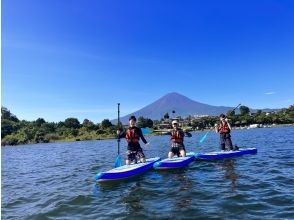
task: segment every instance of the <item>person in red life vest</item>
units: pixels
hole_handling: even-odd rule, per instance
[[[171,135],[171,146],[170,150],[168,154],[168,158],[171,158],[176,155],[179,157],[179,156],[184,157],[186,156],[186,152],[184,144],[184,136],[191,137],[193,136],[188,132],[184,132],[181,128],[179,128],[178,122],[177,120],[173,120],[172,123],[173,130],[167,134]]]
[[[136,127],[136,117],[132,115],[129,119],[129,128],[124,131],[118,130],[117,129],[118,138],[126,138],[127,144],[128,142],[127,151],[127,155],[126,164],[129,165],[132,161],[137,162],[138,157],[143,164],[146,161],[145,156],[139,142],[140,138],[147,146],[149,144],[144,137],[140,128]]]
[[[228,121],[228,120],[224,114],[221,114],[220,116],[220,120],[219,124],[216,124],[215,129],[216,133],[219,133],[220,135],[220,146],[221,150],[225,151],[226,149],[226,145],[229,149],[230,150],[234,150],[233,145],[231,139],[230,130],[231,132],[231,127]]]

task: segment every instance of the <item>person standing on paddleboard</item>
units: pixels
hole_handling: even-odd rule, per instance
[[[139,141],[142,140],[144,144],[148,145],[149,144],[144,137],[140,128],[136,127],[136,117],[132,115],[129,119],[129,127],[126,131],[118,130],[117,131],[118,138],[126,138],[127,144],[128,142],[127,151],[127,155],[126,164],[128,165],[133,161],[137,162],[138,157],[143,164],[146,161],[145,156],[141,147]]]
[[[172,123],[173,130],[167,134],[171,135],[171,146],[170,150],[168,154],[168,158],[171,158],[175,155],[179,156],[184,157],[186,156],[186,152],[184,144],[184,136],[190,137],[192,136],[189,132],[185,132],[178,126],[178,122],[177,120],[173,120]]]
[[[223,114],[222,114],[218,117],[220,117],[220,121],[219,123],[215,125],[215,131],[220,134],[220,146],[221,150],[225,151],[227,146],[229,149],[230,150],[234,150],[233,144],[232,144],[230,132],[231,132],[231,127],[226,116]],[[236,148],[235,150],[237,150],[237,145]]]

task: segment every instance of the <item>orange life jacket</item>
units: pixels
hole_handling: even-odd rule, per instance
[[[183,143],[184,137],[183,132],[179,132],[182,130],[172,130],[171,135],[171,140],[173,143],[177,143],[181,144]]]
[[[130,129],[132,128],[128,128],[126,132],[126,139],[128,143],[133,143],[135,144],[139,142],[140,138],[139,134],[136,132],[136,128]]]
[[[225,124],[221,123],[219,124],[218,129],[218,130],[221,134],[226,133],[230,133],[230,129],[227,122],[223,123]]]

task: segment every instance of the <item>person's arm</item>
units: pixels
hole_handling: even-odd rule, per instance
[[[219,132],[218,125],[219,124],[215,124],[215,132],[218,133]]]
[[[231,132],[231,126],[227,121],[228,126]]]
[[[119,129],[121,130],[117,130],[117,138],[125,138],[126,136],[126,130]]]
[[[229,128],[231,131],[231,127],[230,123],[229,123],[227,118],[224,120],[226,121]]]
[[[184,138],[185,136],[189,137],[189,134],[192,136],[189,132],[185,132],[185,131],[183,131],[182,129],[179,129],[179,132],[180,132],[180,136]],[[188,134],[189,133],[189,134]],[[187,135],[186,135],[187,134]]]
[[[138,129],[139,135],[144,144],[148,144],[147,140],[144,138],[142,131],[139,127]]]
[[[190,138],[191,136],[192,138],[192,134],[189,132],[185,132],[185,136]]]

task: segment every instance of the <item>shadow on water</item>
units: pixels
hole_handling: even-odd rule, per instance
[[[145,209],[141,201],[142,197],[142,192],[143,194],[144,190],[140,182],[137,182],[130,186],[127,193],[121,198],[122,203],[126,205],[126,209],[128,213],[132,213],[134,215],[138,214]]]
[[[235,159],[225,159],[216,164],[224,171],[224,178],[232,182],[230,184],[232,192],[233,191],[235,191],[237,185],[237,181],[239,177],[239,176],[235,169],[236,161]]]
[[[142,175],[138,175],[133,177],[125,179],[111,181],[101,182],[100,183],[96,182],[94,183],[93,190],[93,194],[92,194],[95,198],[101,192],[105,192],[119,190],[125,187],[127,183],[127,185],[139,182],[143,178]]]
[[[185,208],[189,207],[192,201],[192,198],[191,191],[193,188],[193,181],[188,177],[189,175],[189,168],[178,168],[180,169],[166,170],[158,170],[156,173],[168,184],[167,188],[170,192],[169,198],[174,205],[176,210]]]
[[[176,207],[174,208],[180,208],[178,209],[186,208],[190,206],[192,201],[191,190],[193,187],[193,182],[188,178],[187,174],[182,172],[174,176],[175,177],[175,181],[179,182],[179,193],[183,194],[181,198],[180,196],[180,200],[177,196],[174,197],[176,201],[175,205]]]

